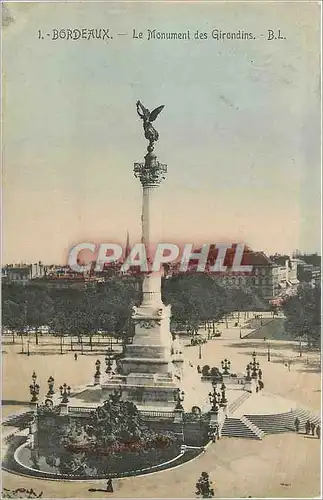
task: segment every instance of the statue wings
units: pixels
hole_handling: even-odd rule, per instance
[[[152,122],[155,120],[160,113],[164,107],[164,105],[160,105],[162,106],[159,106],[152,111],[149,116],[149,121]]]
[[[160,113],[164,107],[164,105],[159,106],[156,108],[151,112],[146,108],[143,105],[140,101],[137,101],[136,106],[137,104],[137,111],[140,117],[144,119],[145,121],[150,122],[154,122],[157,117]]]

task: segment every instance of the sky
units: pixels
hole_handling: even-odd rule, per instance
[[[296,249],[308,252],[320,251],[320,10],[319,3],[138,3],[132,2],[44,3],[6,3],[10,18],[3,30],[2,68],[3,72],[3,231],[2,263],[23,262],[65,263],[68,250],[78,242],[125,242],[127,229],[132,243],[140,240],[141,186],[133,174],[133,163],[143,160],[146,144],[135,104],[139,98],[149,110],[164,103],[165,107],[155,123],[161,137],[155,148],[159,160],[168,165],[167,178],[159,188],[163,241],[195,244],[242,241],[257,251],[289,253]],[[45,33],[67,28],[109,28],[114,40],[52,40],[50,35],[38,40],[38,29]],[[146,40],[147,28],[166,32],[199,31],[208,33],[208,40]],[[215,40],[209,35],[214,30],[255,32],[256,40]],[[267,41],[267,29],[280,29],[286,39]],[[144,32],[144,39],[132,39],[132,29]]]

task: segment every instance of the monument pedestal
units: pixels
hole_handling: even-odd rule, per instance
[[[102,400],[107,399],[108,395],[116,388],[120,388],[125,399],[132,401],[138,406],[144,405],[154,407],[169,409],[173,409],[175,404],[173,392],[177,389],[180,378],[180,368],[183,363],[183,358],[179,350],[178,339],[174,344],[170,330],[170,306],[165,306],[160,299],[156,301],[156,295],[144,295],[144,300],[140,307],[134,309],[132,319],[135,325],[135,333],[132,344],[126,345],[124,357],[118,361],[117,366],[118,374],[105,379],[101,385],[102,391]],[[153,281],[156,287],[156,276],[147,275],[144,284],[147,288],[147,280]]]

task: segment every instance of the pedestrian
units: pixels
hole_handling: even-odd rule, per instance
[[[312,434],[314,437],[315,433],[315,427],[316,427],[314,423],[311,423],[310,425]]]
[[[298,433],[299,431],[300,426],[300,422],[298,418],[299,417],[296,417],[294,423],[296,432]]]
[[[291,365],[291,361],[288,361],[288,371],[290,371]]]
[[[75,353],[74,356],[74,360],[77,361],[78,357],[77,353]]]
[[[316,430],[316,434],[318,439],[320,439],[320,425],[317,425]]]
[[[197,371],[200,375],[201,372],[201,368],[200,365],[197,365]]]
[[[305,431],[307,435],[310,433],[311,425],[309,420],[307,420],[305,426]]]
[[[108,478],[106,490],[108,492],[114,492],[112,483],[112,479],[110,478]]]

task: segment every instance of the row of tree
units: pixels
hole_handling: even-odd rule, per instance
[[[321,287],[319,286],[312,287],[311,285],[303,283],[298,288],[297,294],[288,298],[283,305],[283,310],[286,317],[285,329],[296,338],[302,338],[308,342],[309,346],[319,346],[321,342]]]
[[[132,335],[131,316],[133,306],[139,304],[141,300],[140,282],[114,277],[103,283],[87,287],[83,290],[72,288],[58,290],[47,287],[30,284],[24,287],[7,283],[3,287],[3,301],[2,324],[11,329],[14,341],[15,334],[23,335],[29,326],[34,329],[37,344],[42,325],[48,325],[51,331],[60,336],[78,336],[81,342],[84,336],[89,337],[91,345],[92,337],[100,330],[124,338]],[[258,300],[254,292],[250,289],[227,285],[207,275],[190,275],[174,276],[164,280],[162,293],[164,304],[172,304],[172,318],[171,325],[172,331],[185,330],[194,333],[202,322],[217,321],[234,311],[254,310]]]

